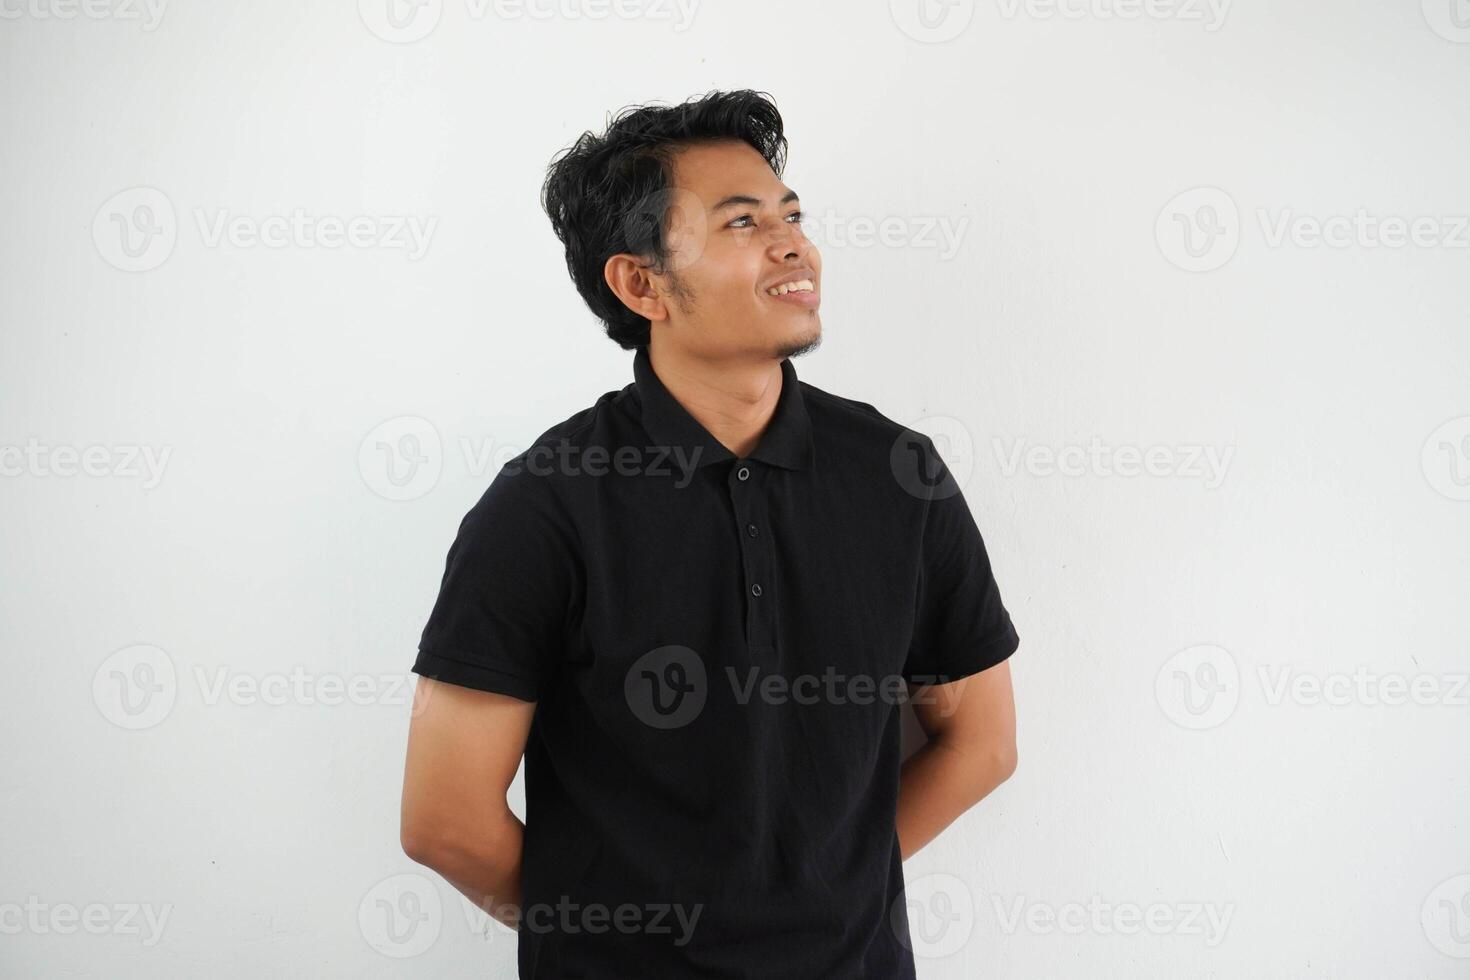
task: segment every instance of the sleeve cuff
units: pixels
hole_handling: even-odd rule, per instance
[[[962,654],[951,655],[939,670],[908,673],[904,677],[912,684],[918,686],[940,685],[950,683],[981,672],[999,664],[1009,658],[1019,647],[1019,636],[1014,627],[1008,623],[1006,629],[1001,635],[978,647],[966,649]]]
[[[420,649],[412,669],[414,673],[439,681],[479,690],[502,694],[533,703],[538,700],[538,685],[531,679],[505,671],[473,664],[424,649]]]

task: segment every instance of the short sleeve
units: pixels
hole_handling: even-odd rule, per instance
[[[974,674],[1005,661],[1019,647],[1019,637],[1004,606],[983,539],[959,487],[928,437],[921,440],[939,477],[928,500],[923,530],[914,632],[903,676],[912,684],[943,684]]]
[[[413,672],[442,681],[537,702],[541,698],[562,654],[566,638],[567,618],[578,579],[574,530],[545,478],[508,463],[462,520],[448,554],[439,592],[420,640]]]

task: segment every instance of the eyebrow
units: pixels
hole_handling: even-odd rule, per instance
[[[725,197],[709,210],[714,212],[733,206],[742,205],[759,207],[764,202],[759,198],[747,195],[737,194]],[[799,199],[798,193],[791,189],[779,200],[778,205],[782,205]]]

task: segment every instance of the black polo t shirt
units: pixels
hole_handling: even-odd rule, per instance
[[[952,476],[927,436],[888,420],[873,407],[801,383],[787,359],[777,408],[756,450],[736,459],[667,392],[640,348],[632,383],[546,432],[502,469],[460,525],[413,670],[428,677],[537,702],[525,755],[526,820],[518,965],[523,978],[721,978],[889,980],[914,977],[895,818],[900,766],[900,709],[906,684],[945,683],[1006,660],[1020,642],[1000,597],[980,533]]]

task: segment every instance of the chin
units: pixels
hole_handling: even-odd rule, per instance
[[[780,339],[776,345],[776,355],[778,359],[782,359],[799,356],[817,349],[820,345],[822,337],[820,321],[815,321],[810,328],[795,332]]]

